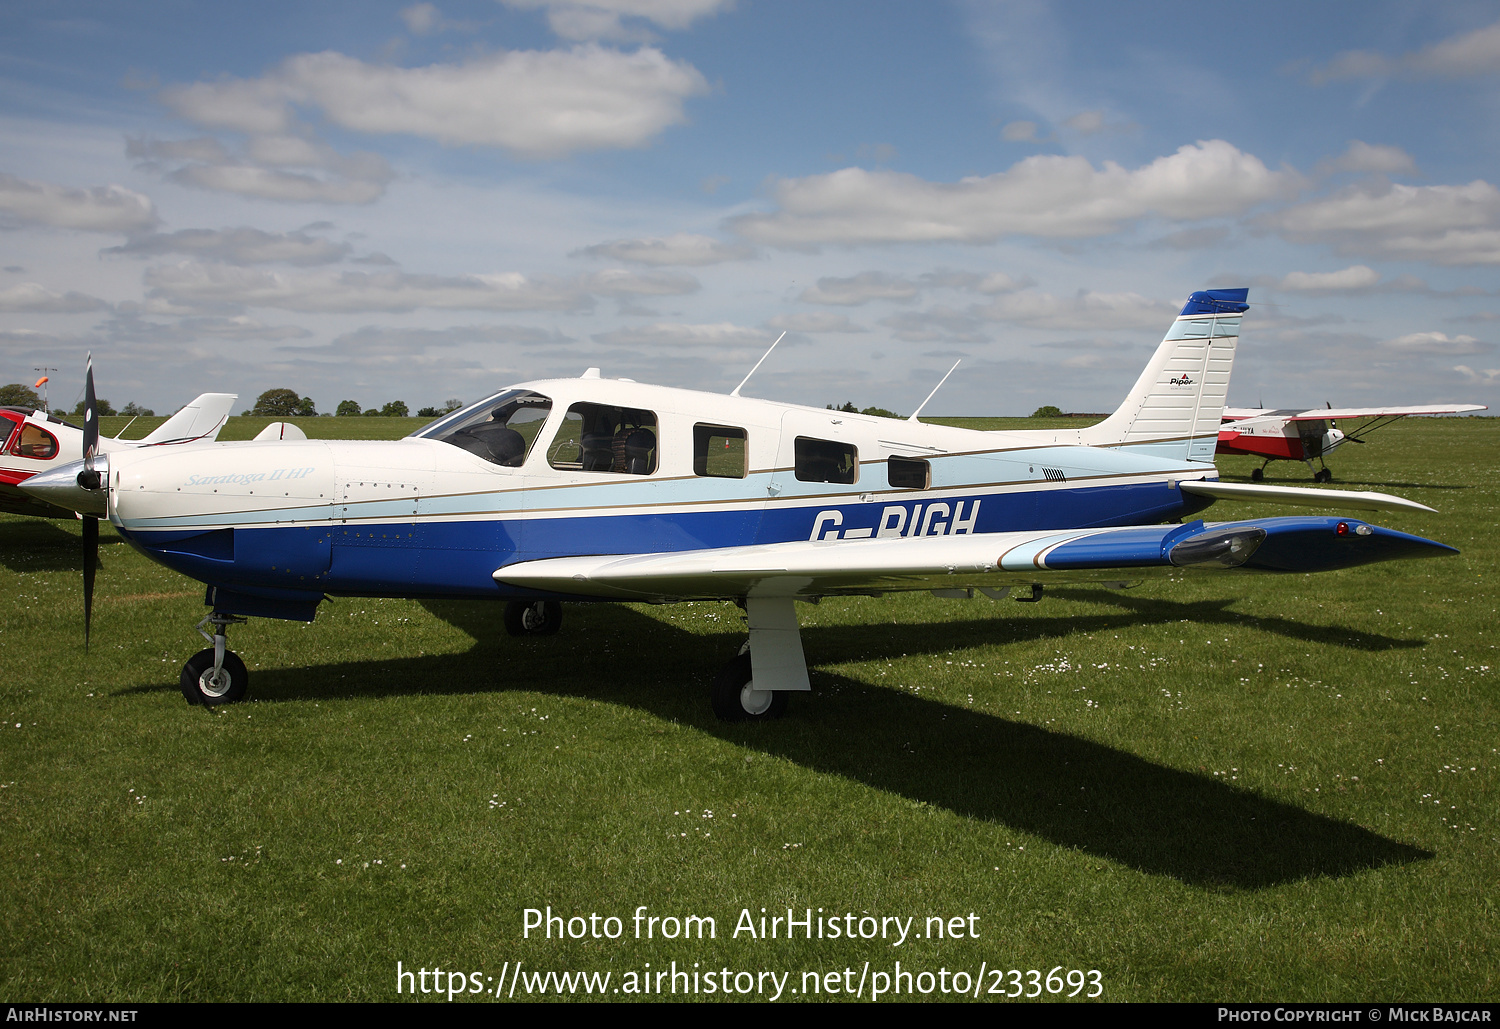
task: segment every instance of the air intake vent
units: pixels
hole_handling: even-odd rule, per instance
[[[1046,479],[1050,481],[1066,481],[1066,475],[1062,470],[1058,469],[1044,467],[1043,471]]]

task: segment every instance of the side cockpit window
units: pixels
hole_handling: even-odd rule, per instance
[[[528,456],[545,422],[552,405],[551,399],[535,392],[516,390],[502,393],[455,416],[449,416],[416,435],[439,439],[502,467],[520,467]]]
[[[609,405],[579,403],[570,406],[547,452],[548,462],[554,469],[641,475],[653,474],[658,466],[657,418],[653,412]]]
[[[931,480],[929,463],[924,460],[900,458],[893,456],[888,459],[888,482],[891,487],[906,490],[925,490],[929,488]]]
[[[704,424],[694,425],[694,474],[698,476],[714,477],[745,478],[748,472],[747,434],[743,428]]]
[[[40,460],[50,460],[56,457],[59,451],[57,439],[49,432],[33,424],[25,423],[14,436],[8,448],[7,452],[15,456]],[[8,428],[10,423],[6,422],[3,427]]]
[[[794,442],[794,476],[798,481],[854,484],[858,476],[858,460],[856,447],[852,444],[798,436]]]

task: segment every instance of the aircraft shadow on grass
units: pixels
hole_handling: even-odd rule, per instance
[[[83,541],[77,531],[70,532],[54,522],[36,517],[0,523],[0,563],[13,572],[24,573],[82,570],[84,555]],[[121,544],[123,540],[111,532],[102,532],[99,541],[101,549]],[[98,568],[104,569],[102,554]]]
[[[1001,824],[1140,870],[1204,888],[1259,889],[1319,875],[1343,876],[1386,865],[1428,859],[1432,853],[1381,836],[1362,827],[1238,788],[1207,775],[1170,768],[1111,746],[1019,721],[951,705],[815,669],[813,694],[796,697],[788,720],[750,726],[719,722],[707,704],[707,671],[735,652],[742,639],[739,630],[713,635],[696,635],[618,605],[569,605],[569,623],[559,636],[515,640],[504,636],[498,604],[430,601],[426,608],[477,641],[468,653],[255,672],[254,690],[261,701],[524,690],[626,705],[733,743],[978,820]],[[810,662],[824,665],[1041,637],[1056,637],[1154,621],[1179,621],[1189,606],[1201,620],[1204,606],[1130,599],[1130,613],[1079,618],[984,620],[940,624],[804,627]],[[1421,644],[1340,630],[1354,639],[1332,643],[1365,649]],[[1304,638],[1304,626],[1279,619],[1250,619],[1252,624]],[[126,691],[145,692],[176,687],[152,685]]]

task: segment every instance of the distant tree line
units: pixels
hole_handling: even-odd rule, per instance
[[[288,388],[277,388],[261,393],[253,409],[243,411],[242,415],[284,418],[289,417],[308,417],[318,415],[312,398],[299,396],[296,391]],[[355,400],[347,399],[340,402],[333,413],[336,417],[385,417],[404,418],[410,416],[410,409],[403,400],[388,401],[379,408],[364,408]],[[441,407],[424,407],[416,412],[419,417],[437,417],[462,407],[461,399],[451,398]]]
[[[870,416],[893,418],[902,418],[899,414],[883,408],[873,406],[862,409],[857,408],[852,402],[846,401],[843,405],[837,406],[830,404],[826,405],[826,409],[850,413],[857,413]]]

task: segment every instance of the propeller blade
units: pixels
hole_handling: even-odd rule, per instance
[[[83,567],[84,587],[85,645],[87,651],[89,641],[93,596],[98,557],[99,519],[92,517],[83,517],[82,522],[84,549],[84,563]]]
[[[83,450],[84,460],[90,460],[97,449],[99,435],[97,403],[92,366],[92,356],[90,352],[87,359],[86,370]]]
[[[94,468],[94,459],[97,452],[99,435],[98,410],[92,367],[92,356],[90,352],[87,359],[86,372],[83,439],[82,444],[85,469],[78,477],[78,484],[86,489],[98,489],[100,484],[99,477]]]

